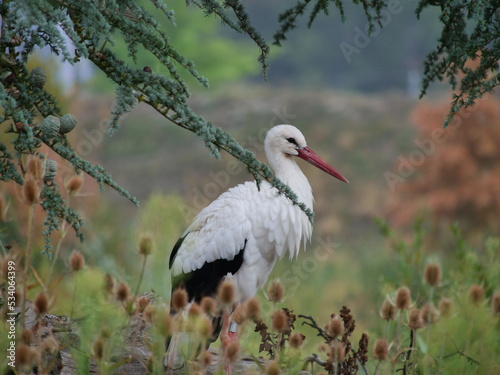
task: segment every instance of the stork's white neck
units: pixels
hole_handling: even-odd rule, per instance
[[[293,156],[282,154],[284,153],[275,153],[272,158],[268,156],[268,160],[271,167],[274,171],[276,176],[283,182],[287,184],[297,195],[299,201],[305,204],[308,208],[312,210],[314,201],[312,193],[312,190],[307,178],[297,164]]]

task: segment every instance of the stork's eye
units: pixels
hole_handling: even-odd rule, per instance
[[[287,138],[286,140],[291,143],[298,146],[297,142],[296,141],[293,137],[289,137],[291,138]]]

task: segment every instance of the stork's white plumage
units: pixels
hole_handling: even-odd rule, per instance
[[[174,288],[182,286],[186,289],[190,299],[198,301],[205,296],[213,296],[222,280],[230,274],[233,278],[238,300],[242,301],[254,295],[266,282],[277,260],[288,254],[291,258],[297,255],[301,245],[310,239],[312,231],[311,224],[306,214],[267,182],[262,183],[259,190],[255,182],[247,182],[228,190],[200,212],[173,249],[170,259]],[[268,161],[276,176],[295,192],[299,200],[312,210],[313,204],[313,197],[310,184],[293,157],[298,156],[329,174],[345,182],[349,182],[308,148],[303,134],[292,125],[278,125],[268,131],[265,141],[265,150]]]

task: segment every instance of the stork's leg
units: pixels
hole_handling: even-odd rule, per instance
[[[224,310],[223,317],[221,339],[223,349],[225,365],[225,370],[226,374],[233,374],[233,367],[231,361],[227,357],[226,352],[229,346],[233,342],[239,342],[238,331],[238,327],[237,323],[233,322],[229,322],[229,314],[227,310]]]

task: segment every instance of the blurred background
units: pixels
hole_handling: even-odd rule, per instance
[[[211,88],[204,88],[186,76],[192,92],[190,104],[196,112],[234,136],[236,140],[265,160],[262,145],[267,128],[287,122],[300,128],[312,148],[351,182],[347,185],[299,161],[313,188],[316,214],[313,241],[296,260],[281,260],[271,278],[280,278],[288,291],[285,304],[298,313],[311,314],[325,320],[343,305],[349,306],[358,320],[359,334],[377,320],[382,299],[404,280],[417,293],[423,281],[417,277],[402,276],[401,260],[393,245],[396,241],[411,243],[424,255],[410,266],[423,267],[427,255],[439,260],[445,270],[452,269],[457,233],[475,246],[480,257],[486,237],[499,234],[500,194],[500,107],[497,93],[489,96],[470,109],[459,113],[448,130],[441,129],[452,93],[446,84],[434,84],[424,99],[418,100],[423,59],[433,48],[441,30],[437,14],[427,10],[417,21],[412,3],[398,2],[383,12],[382,27],[368,37],[366,18],[361,8],[346,4],[346,20],[343,24],[339,15],[320,16],[309,30],[303,18],[281,47],[272,46],[267,80],[263,79],[257,59],[259,50],[251,41],[220,25],[218,21],[183,3],[174,6],[177,27],[164,23],[178,52],[194,61],[199,72],[210,80]],[[99,193],[97,184],[85,176],[82,190],[69,201],[85,218],[85,243],[79,244],[70,231],[62,246],[58,267],[65,268],[70,252],[77,247],[85,256],[88,263],[134,285],[139,273],[140,258],[136,251],[137,240],[142,233],[152,233],[156,244],[141,290],[152,290],[169,299],[170,287],[168,260],[171,248],[199,210],[229,188],[252,177],[227,154],[217,161],[194,135],[173,125],[142,104],[121,119],[119,131],[109,138],[106,127],[114,102],[114,87],[105,76],[84,61],[71,68],[42,51],[32,59],[32,66],[43,66],[48,74],[51,93],[63,99],[64,112],[75,114],[79,126],[69,135],[78,154],[104,166],[114,179],[142,202],[139,209],[110,189]],[[276,19],[283,6],[282,2],[255,0],[247,4],[253,24],[269,42],[278,25]],[[150,66],[155,73],[162,68],[146,56],[136,64]],[[72,177],[75,171],[62,167],[58,176],[63,182]],[[10,228],[23,243],[23,228]],[[37,254],[42,266],[45,258]]]

